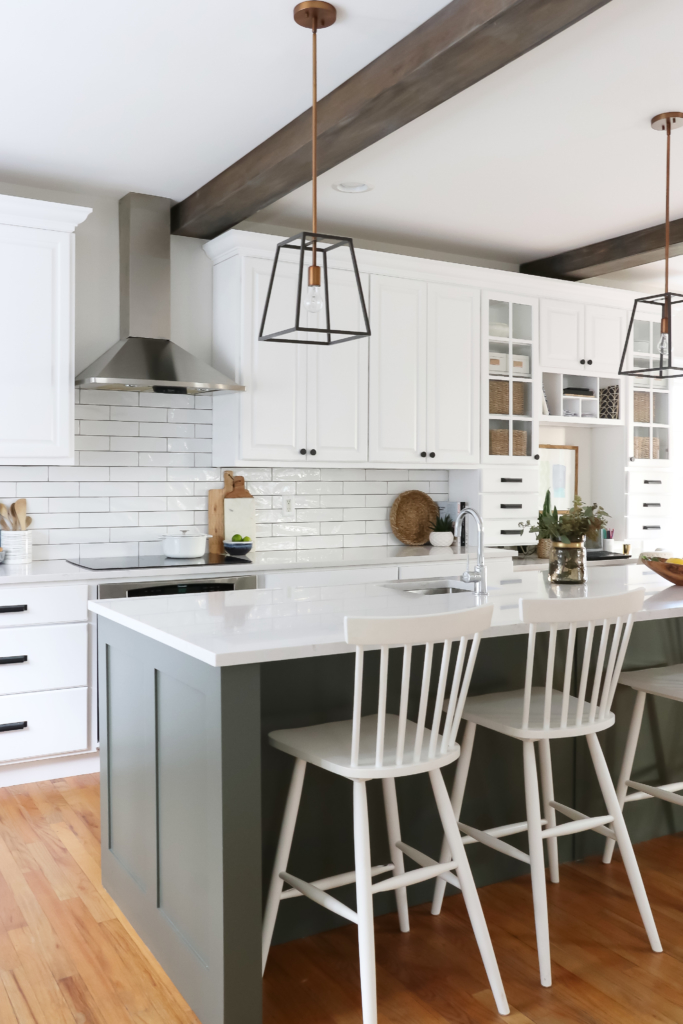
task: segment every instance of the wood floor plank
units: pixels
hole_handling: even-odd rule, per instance
[[[14,929],[9,935],[20,959],[20,966],[12,973],[25,996],[26,1001],[37,1020],[44,1020],[54,1024],[74,1024],[74,1019],[59,987],[39,955],[29,928]]]

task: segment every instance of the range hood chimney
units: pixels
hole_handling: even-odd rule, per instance
[[[84,389],[117,390],[188,394],[195,394],[216,391],[245,391],[242,387],[170,340],[170,199],[130,192],[119,201],[120,261],[120,322],[122,339],[76,376],[76,386]]]

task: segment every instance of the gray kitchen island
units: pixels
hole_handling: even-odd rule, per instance
[[[626,668],[683,662],[683,594],[641,565],[591,569],[586,587],[551,587],[541,572],[512,573],[507,560],[491,567],[489,594],[485,599],[463,592],[419,596],[396,584],[307,587],[90,602],[99,617],[100,725],[102,764],[102,873],[105,886],[204,1024],[257,1024],[261,1019],[260,937],[263,881],[269,874],[291,768],[291,759],[269,747],[265,739],[272,729],[350,717],[354,659],[343,639],[344,615],[421,615],[470,606],[477,600],[494,603],[493,626],[482,642],[471,694],[519,685],[527,642],[517,609],[520,596],[565,600],[646,586],[646,602],[635,625]],[[353,858],[350,842],[351,795],[345,780],[312,769],[307,780],[299,827],[309,841],[293,845],[293,871],[311,879],[350,869]],[[519,751],[490,733],[477,749],[471,772],[478,804],[466,817],[476,825],[522,818]],[[418,777],[398,787],[402,822],[407,841],[437,856],[442,832]],[[559,741],[555,767],[557,798],[590,814],[599,798],[573,741]],[[337,926],[340,920],[308,900],[287,900],[281,910],[275,942]],[[526,868],[479,845],[468,850],[478,885],[507,877]],[[631,832],[635,840],[682,827],[678,811],[655,800]],[[669,715],[654,723],[643,757],[659,771],[680,725]],[[629,691],[621,687],[616,706],[618,726],[606,733],[606,753],[615,764],[628,718]],[[560,854],[565,861],[599,850],[602,839],[590,832],[566,840]],[[379,806],[371,842],[379,857],[387,851]],[[432,883],[413,889],[412,903],[430,898]],[[375,900],[376,914],[393,910],[392,895]]]

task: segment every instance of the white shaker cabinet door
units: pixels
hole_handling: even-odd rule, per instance
[[[361,338],[329,346],[307,345],[307,418],[306,435],[307,461],[366,462],[368,455],[368,338]],[[330,270],[330,300],[333,322],[346,330],[362,331],[364,327],[355,278],[351,271]],[[366,304],[368,300],[368,275],[360,275]]]
[[[426,444],[426,368],[427,360],[426,327],[427,284],[396,277],[373,275],[371,279],[370,296],[372,335],[370,341],[370,426],[369,457],[371,462],[399,462],[405,464],[424,465],[428,462]]]
[[[247,389],[240,397],[240,459],[305,461],[306,435],[306,346],[284,342],[260,341],[258,339],[272,266],[270,261],[259,259],[246,259],[245,264],[244,298],[247,321],[244,326],[241,382]],[[292,326],[295,306],[292,296],[296,296],[296,267],[290,264],[279,266],[277,281],[270,299],[267,331],[272,332]]]
[[[427,367],[427,464],[441,464],[479,462],[479,311],[480,297],[479,290],[451,285],[430,285],[428,289]]]
[[[73,233],[0,224],[0,464],[52,464],[73,461],[73,403],[74,387],[72,281]]]
[[[541,300],[540,309],[540,362],[542,368],[557,368],[571,370],[585,369],[584,348],[584,312],[582,304],[553,300]]]
[[[621,355],[625,339],[627,319],[623,310],[601,306],[587,305],[585,312],[586,324],[585,351],[586,365],[591,367],[594,372],[614,375],[618,373]]]

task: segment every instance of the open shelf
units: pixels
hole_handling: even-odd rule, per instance
[[[622,410],[622,393],[619,379],[614,377],[590,376],[556,372],[543,372],[542,378],[544,402],[542,407],[541,422],[579,425],[623,425]]]

